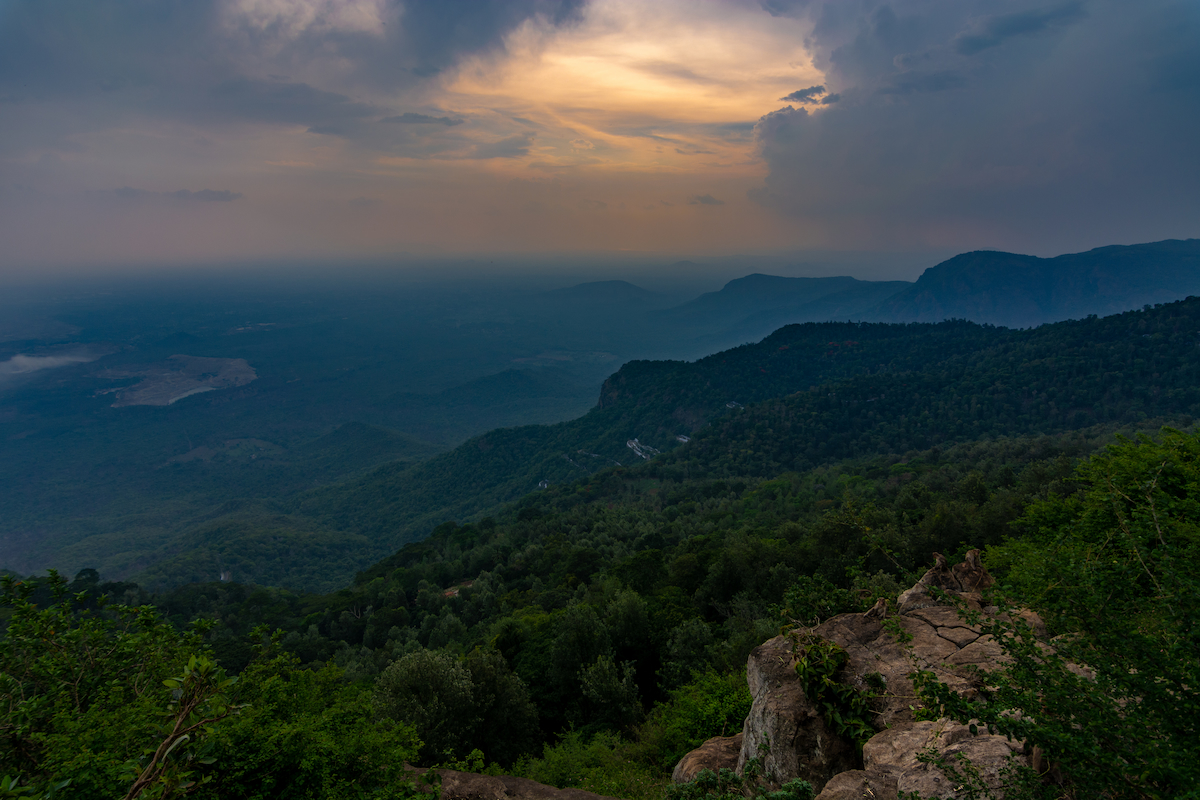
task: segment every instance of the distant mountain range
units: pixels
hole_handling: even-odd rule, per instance
[[[755,274],[731,281],[721,289],[664,312],[673,322],[703,327],[703,323],[754,340],[785,324],[828,321],[929,322],[956,319],[1020,328],[1096,314],[1104,316],[1158,303],[1175,301],[1200,292],[1200,238],[1124,246],[1110,246],[1048,259],[997,251],[977,251],[961,254],[926,270],[917,281],[861,281],[850,277],[792,278]]]
[[[1011,327],[1027,327],[1047,322],[1118,313],[1151,304],[1174,301],[1200,292],[1200,238],[1126,246],[1109,246],[1047,259],[994,251],[979,251],[961,254],[925,271],[915,283],[884,301],[863,319],[890,322],[938,321],[952,317]]]
[[[1040,435],[1104,425],[1132,424],[1150,418],[1196,419],[1200,413],[1200,352],[1195,345],[1200,316],[1200,299],[1144,311],[1042,326],[1035,330],[1010,330],[962,321],[906,325],[826,323],[785,326],[764,340],[693,361],[631,361],[606,380],[597,407],[569,422],[493,430],[423,462],[384,465],[358,477],[295,496],[279,507],[318,529],[344,531],[372,542],[354,555],[365,560],[386,549],[424,537],[436,525],[448,519],[463,520],[546,485],[566,485],[620,464],[627,468],[653,458],[667,470],[658,475],[682,480],[691,474],[767,477],[877,452],[903,452],[993,437]],[[155,578],[169,584],[193,553],[156,568]]]
[[[913,285],[904,281],[864,281],[845,276],[813,278],[773,276],[755,273],[729,282],[719,291],[705,294],[689,302],[661,313],[665,321],[681,330],[715,332],[697,339],[698,352],[706,353],[744,341],[757,341],[783,325],[802,322],[864,320],[882,301]]]

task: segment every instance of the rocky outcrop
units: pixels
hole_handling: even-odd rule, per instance
[[[440,800],[614,800],[605,796],[575,788],[558,789],[529,779],[503,775],[497,776],[477,774],[445,769],[435,770],[441,778],[440,789]],[[411,774],[424,774],[425,769],[413,769]]]
[[[779,635],[752,651],[747,667],[747,678],[753,702],[743,730],[743,743],[736,770],[743,773],[748,759],[761,758],[764,778],[773,785],[779,785],[793,778],[802,778],[817,787],[839,772],[858,767],[857,749],[853,743],[838,736],[826,726],[822,716],[806,698],[795,670],[792,639]]]
[[[1021,745],[1000,736],[970,734],[968,727],[947,721],[916,721],[913,709],[920,703],[909,675],[916,670],[931,670],[956,691],[969,696],[977,691],[983,674],[1003,663],[1005,657],[997,643],[961,617],[959,611],[939,598],[947,596],[982,615],[997,615],[997,608],[987,607],[981,592],[994,582],[980,562],[978,551],[970,551],[963,563],[950,567],[944,557],[935,553],[935,564],[916,585],[899,596],[895,613],[882,601],[864,614],[841,614],[817,626],[770,639],[751,653],[746,672],[754,703],[745,724],[737,771],[742,771],[750,759],[759,757],[766,782],[774,787],[798,777],[811,782],[822,800],[869,797],[882,800],[915,791],[925,796],[945,796],[952,791],[940,769],[917,760],[918,753],[929,750],[953,759],[960,753],[970,758],[990,785],[997,785],[999,770],[1012,755],[1024,759]],[[841,678],[859,690],[874,692],[871,725],[876,732],[860,750],[830,727],[803,689],[795,669],[797,648],[805,641],[825,640],[838,644],[848,656]],[[1046,628],[1031,611],[1021,615],[1042,639]]]
[[[933,553],[935,564],[914,586],[901,594],[897,602],[898,613],[904,614],[917,609],[939,605],[931,590],[942,590],[977,602],[981,597],[979,593],[995,583],[981,563],[978,550],[970,550],[962,563],[949,568],[946,558],[939,553]]]
[[[863,748],[864,768],[839,773],[823,786],[817,800],[896,800],[900,793],[912,793],[931,798],[953,796],[956,788],[936,766],[918,759],[919,753],[931,751],[952,763],[960,755],[967,757],[985,782],[992,786],[1000,784],[1000,774],[1011,757],[1024,758],[1021,745],[998,735],[971,735],[968,726],[942,720],[935,722],[927,721],[881,732],[870,739]]]
[[[687,754],[676,766],[672,774],[672,782],[677,783],[685,783],[694,780],[701,770],[708,769],[715,773],[722,769],[736,769],[742,748],[743,734],[739,733],[733,736],[712,738],[703,743],[700,747]]]

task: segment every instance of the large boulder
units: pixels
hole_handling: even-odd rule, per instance
[[[952,567],[937,553],[934,566],[910,589],[899,595],[895,613],[884,599],[867,613],[838,615],[812,628],[801,629],[773,638],[751,652],[746,673],[754,703],[744,725],[739,773],[751,759],[759,757],[765,782],[774,788],[797,777],[811,782],[823,800],[855,797],[894,798],[900,791],[940,797],[948,791],[942,771],[916,757],[925,751],[954,760],[960,753],[972,759],[989,785],[998,785],[998,772],[1009,757],[1024,758],[1022,746],[995,735],[972,736],[967,727],[946,721],[917,721],[913,712],[919,701],[909,675],[918,670],[930,670],[957,692],[970,696],[977,691],[985,674],[1005,661],[999,645],[963,618],[958,608],[939,598],[951,599],[966,609],[985,615],[997,614],[980,593],[995,582],[980,563],[978,550],[969,552],[963,563]],[[808,643],[823,640],[837,644],[847,655],[840,679],[860,690],[873,692],[871,726],[876,732],[859,752],[854,743],[836,733],[804,691],[796,671],[797,653]],[[1033,612],[1020,613],[1038,636],[1045,638],[1045,627]]]
[[[747,676],[753,703],[743,729],[743,740],[736,770],[742,774],[749,760],[759,758],[764,779],[772,786],[778,786],[794,778],[801,778],[818,787],[838,773],[859,766],[857,749],[853,743],[839,736],[826,725],[821,715],[806,697],[796,672],[792,638],[780,635],[755,648],[748,659]]]
[[[895,800],[903,792],[931,798],[953,796],[957,788],[935,764],[917,757],[925,752],[954,765],[959,755],[968,758],[983,781],[993,787],[1000,785],[1002,771],[1013,757],[1025,759],[1021,744],[996,735],[972,735],[968,726],[944,720],[924,721],[881,732],[872,737],[863,748],[864,768],[843,772],[826,783],[818,796],[818,800]]]
[[[694,780],[701,771],[707,769],[715,773],[722,769],[736,769],[742,749],[743,734],[739,733],[728,737],[714,737],[706,741],[698,748],[690,752],[681,759],[674,769],[671,780],[675,783],[685,783]]]

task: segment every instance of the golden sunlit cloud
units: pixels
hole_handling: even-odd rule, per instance
[[[746,129],[765,113],[780,106],[779,96],[823,80],[802,45],[807,26],[801,21],[771,18],[756,7],[710,2],[665,2],[649,4],[624,0],[601,0],[591,5],[579,25],[553,30],[533,19],[510,35],[505,59],[476,59],[463,65],[445,97],[446,104],[480,116],[499,113],[536,134],[537,142],[525,161],[552,165],[656,172],[726,170],[758,174]]]
[[[761,182],[766,171],[756,152],[752,126],[764,114],[781,107],[780,96],[823,82],[803,44],[808,28],[804,21],[773,18],[751,5],[708,2],[639,3],[628,0],[596,0],[576,25],[554,28],[535,18],[509,34],[503,53],[470,58],[442,83],[442,92],[428,97],[430,105],[469,123],[438,134],[453,144],[429,155],[378,155],[373,174],[398,178],[398,193],[424,186],[421,204],[395,199],[407,219],[432,217],[431,202],[462,203],[472,223],[455,232],[458,246],[483,247],[490,241],[505,249],[561,249],[573,241],[588,249],[688,250],[695,247],[724,249],[751,236],[764,247],[796,241],[799,229],[768,214],[747,198],[747,191]],[[387,224],[381,214],[379,236]]]

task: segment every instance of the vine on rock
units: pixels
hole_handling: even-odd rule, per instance
[[[811,634],[807,634],[797,639],[794,652],[797,662],[796,669],[806,696],[821,712],[826,722],[838,735],[851,739],[860,749],[876,732],[870,722],[872,711],[869,703],[875,696],[874,692],[861,690],[847,683],[844,673],[848,658],[846,651],[836,643]]]

